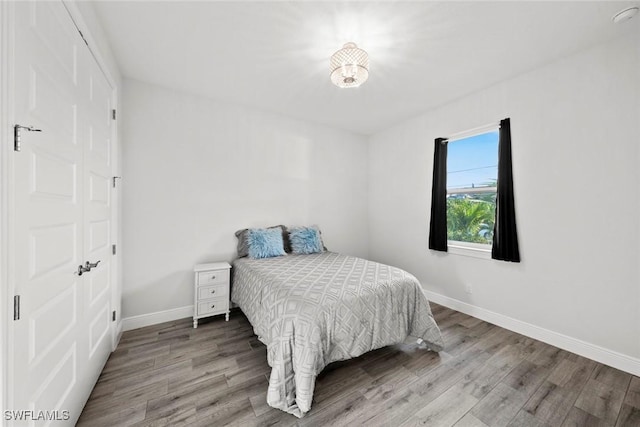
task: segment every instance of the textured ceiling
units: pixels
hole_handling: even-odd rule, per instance
[[[612,15],[626,6],[639,5],[638,1],[564,2],[434,2],[202,2],[98,1],[93,4],[124,76],[228,102],[235,103],[366,134],[371,134],[432,108],[600,42],[620,36],[639,24],[639,17],[618,26],[611,23]],[[357,89],[340,89],[330,84],[328,62],[330,55],[348,41],[355,42],[370,54],[370,79]]]

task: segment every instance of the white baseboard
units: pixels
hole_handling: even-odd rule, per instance
[[[640,359],[630,356],[543,328],[488,310],[436,293],[424,289],[425,294],[429,300],[436,303],[521,334],[607,365],[640,377]]]
[[[171,321],[188,317],[193,317],[193,305],[157,312],[123,318],[122,322],[123,324],[123,331],[127,331],[164,322]]]

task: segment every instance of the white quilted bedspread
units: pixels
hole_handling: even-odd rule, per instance
[[[354,257],[331,252],[308,255],[290,255],[265,259],[240,258],[234,262],[232,293],[232,301],[239,305],[251,323],[257,336],[267,347],[268,362],[272,369],[267,396],[268,405],[302,417],[311,408],[316,376],[331,362],[353,358],[374,349],[402,342],[409,336],[423,339],[431,350],[441,351],[443,343],[440,331],[434,320],[427,300],[417,279],[401,269]]]

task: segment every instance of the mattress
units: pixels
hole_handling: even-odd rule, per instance
[[[422,339],[430,350],[439,351],[444,347],[441,333],[433,318],[428,302],[417,279],[405,270],[359,258],[331,252],[307,255],[291,255],[262,259],[239,258],[234,262],[231,300],[238,305],[250,321],[258,338],[267,346],[267,362],[272,369],[267,394],[267,404],[300,417],[311,409],[316,376],[331,362],[353,358],[375,349],[402,342],[410,336]]]

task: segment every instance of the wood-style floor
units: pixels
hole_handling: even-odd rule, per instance
[[[458,426],[640,426],[640,378],[432,303],[434,314],[445,338],[445,350],[438,354],[406,344],[383,348],[349,361],[332,364],[317,378],[312,410],[302,420],[266,405],[267,380],[270,370],[266,361],[266,348],[257,340],[248,321],[239,310],[233,311],[229,323],[222,317],[209,319],[193,330],[191,318],[125,332],[117,349],[111,356],[79,420],[79,426],[242,425],[299,425],[323,426],[361,425],[374,426],[424,425],[437,427]]]

